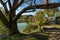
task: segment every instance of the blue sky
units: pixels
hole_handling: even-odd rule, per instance
[[[26,4],[24,4],[16,11],[19,12],[18,10],[20,9],[21,12],[21,9],[25,8],[25,7],[29,5]],[[24,15],[34,15],[36,11],[35,12],[25,13],[22,14]],[[57,2],[55,3],[60,2],[60,0],[48,0],[52,3],[55,2]],[[39,3],[42,1],[38,0],[36,2],[37,4],[41,4]],[[39,11],[38,9],[37,11]]]
[[[24,8],[28,6],[30,4],[24,3],[23,5],[19,7],[16,11],[16,14],[18,14],[18,12],[22,10]],[[36,11],[35,12],[25,13],[22,14],[24,15],[34,15]],[[60,2],[60,0],[49,0],[51,3],[56,2]],[[37,4],[41,4],[39,3],[42,1],[38,0],[36,2]],[[0,8],[2,6],[0,3]],[[8,8],[9,10],[9,6],[7,6]],[[38,9],[37,11],[39,11]]]

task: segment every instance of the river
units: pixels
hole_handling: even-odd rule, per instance
[[[26,23],[17,23],[17,27],[19,31],[20,32],[21,32],[25,29],[28,24]]]

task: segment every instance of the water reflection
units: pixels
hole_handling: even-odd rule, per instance
[[[17,23],[17,27],[19,31],[20,32],[21,32],[25,29],[28,24],[26,23]]]

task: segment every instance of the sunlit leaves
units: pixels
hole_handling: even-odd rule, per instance
[[[37,20],[35,21],[39,21],[39,25],[43,25],[46,21],[46,19],[44,17],[44,12],[40,11],[42,12],[38,11],[40,12],[36,12],[35,16]]]
[[[49,17],[54,16],[54,9],[44,9],[44,11],[43,12],[47,14]]]

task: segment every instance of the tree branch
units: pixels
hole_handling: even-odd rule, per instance
[[[10,12],[14,10],[15,6],[18,5],[18,0],[14,0],[13,4],[11,9],[12,9]],[[15,10],[12,14],[11,12],[10,15],[13,17],[11,18],[15,17]]]
[[[24,3],[24,0],[21,0],[19,4],[17,5],[16,5],[15,9],[16,9]]]
[[[10,10],[12,14],[19,6],[21,6],[23,4],[24,0],[21,0],[19,4],[18,5],[14,5],[16,6],[14,7]]]
[[[3,23],[4,23],[7,28],[9,28],[9,22],[8,21],[2,12],[0,10],[0,18]]]
[[[12,8],[15,8],[18,4],[18,0],[14,0]]]
[[[45,0],[47,1],[47,4],[49,4],[49,0]]]
[[[8,14],[9,12],[6,5],[7,1],[5,4],[2,0],[0,1],[4,8],[6,13]]]
[[[38,5],[29,6],[20,11],[14,18],[13,21],[17,21],[20,17],[22,13],[26,12],[26,10],[29,10],[34,8],[34,6],[36,6],[35,10],[36,9],[50,9],[55,8],[60,6],[60,3],[50,3],[49,5],[45,4],[42,5]]]
[[[12,7],[10,8],[9,15],[9,21],[11,25],[13,17],[15,17],[15,10],[12,14],[12,12],[14,9],[17,4],[18,6],[18,0],[14,0]],[[9,5],[10,5],[10,4],[9,3]]]
[[[9,7],[11,10],[11,4],[10,0],[8,0]]]

